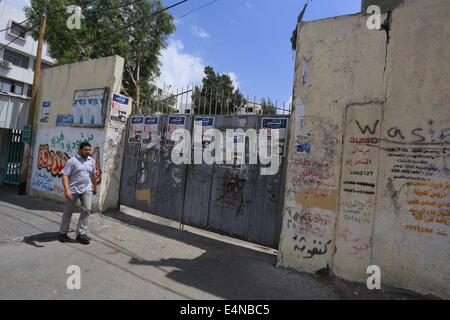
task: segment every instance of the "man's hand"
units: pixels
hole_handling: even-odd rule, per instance
[[[71,191],[66,191],[65,194],[66,200],[71,201],[73,200],[73,195]]]
[[[71,191],[70,190],[69,184],[69,180],[68,176],[64,175],[63,175],[62,179],[64,188],[64,192],[66,200],[68,201],[72,201],[73,199],[73,195]]]

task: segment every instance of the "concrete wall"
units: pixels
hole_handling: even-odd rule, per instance
[[[42,86],[40,90],[35,120],[35,132],[33,140],[34,149],[33,156],[33,167],[29,181],[30,193],[57,200],[64,201],[61,171],[67,159],[76,154],[79,144],[84,141],[90,142],[92,146],[93,156],[96,160],[97,169],[101,171],[101,181],[99,185],[99,192],[94,201],[94,208],[104,211],[110,208],[118,208],[119,188],[116,181],[120,180],[121,152],[119,140],[126,125],[110,120],[111,104],[111,94],[120,93],[124,63],[123,57],[115,56],[56,67],[44,70],[42,76]],[[73,114],[72,108],[75,90],[103,88],[109,88],[109,97],[106,104],[105,123],[104,128],[96,128],[65,126],[57,125],[57,116]],[[44,102],[50,102],[50,111],[48,123],[41,123]]]
[[[369,265],[379,265],[382,271],[382,283],[442,297],[450,297],[450,256],[449,252],[450,198],[450,113],[448,83],[450,79],[450,63],[447,54],[450,50],[448,22],[450,18],[450,3],[445,0],[420,1],[410,0],[392,12],[389,32],[368,30],[365,15],[352,15],[302,24],[299,28],[295,77],[294,98],[296,110],[292,128],[283,225],[280,244],[279,265],[313,273],[328,268],[332,273],[349,280],[365,282],[367,278],[366,270]]]

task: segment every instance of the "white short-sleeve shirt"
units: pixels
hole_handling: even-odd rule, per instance
[[[89,156],[85,161],[82,157],[78,154],[68,160],[62,172],[63,175],[68,176],[69,180],[70,190],[72,193],[79,194],[83,194],[87,192],[93,192],[93,187],[92,178],[95,172],[95,166],[96,168],[95,160]]]

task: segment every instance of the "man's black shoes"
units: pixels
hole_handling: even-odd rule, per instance
[[[62,243],[67,243],[71,241],[71,239],[66,235],[68,234],[59,234],[58,240]]]
[[[90,238],[88,236],[84,235],[77,235],[76,240],[81,244],[85,245],[89,245],[90,243]]]
[[[78,242],[81,244],[85,245],[89,245],[91,240],[91,238],[86,235],[77,235],[76,240]],[[69,243],[73,241],[66,235],[68,234],[59,234],[58,239],[61,243]]]

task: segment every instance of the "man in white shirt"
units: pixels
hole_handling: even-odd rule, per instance
[[[96,166],[95,160],[90,156],[91,152],[91,145],[85,142],[80,145],[78,154],[68,160],[62,172],[62,176],[65,195],[67,201],[65,210],[63,216],[60,230],[59,241],[64,243],[71,241],[67,234],[69,233],[71,220],[78,198],[81,203],[81,213],[78,224],[76,240],[81,244],[88,245],[91,239],[87,235],[88,218],[91,213],[92,201],[93,197],[97,192],[95,176]]]

